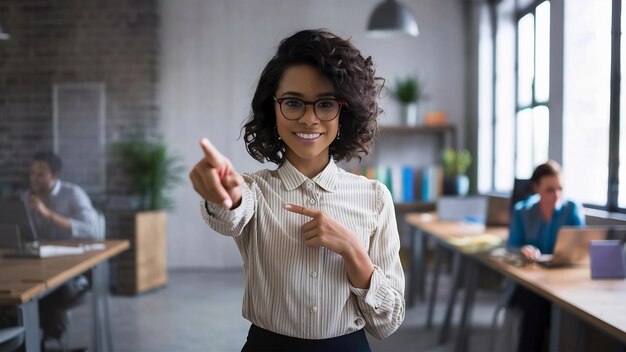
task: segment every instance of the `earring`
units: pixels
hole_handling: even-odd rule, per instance
[[[275,134],[278,140],[282,140],[282,139],[279,134],[278,132],[277,125],[275,125],[274,128]]]
[[[341,129],[341,125],[339,125],[337,136],[336,135],[336,140],[337,140],[341,139],[340,135]]]

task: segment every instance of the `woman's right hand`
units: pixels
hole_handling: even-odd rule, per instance
[[[541,252],[538,248],[531,245],[526,245],[521,248],[520,252],[523,257],[524,258],[528,260],[534,261],[534,260],[538,259],[541,254]]]
[[[241,187],[244,181],[241,175],[234,170],[229,160],[222,155],[206,138],[202,138],[200,142],[201,147],[204,153],[204,157],[194,166],[189,175],[193,185],[194,189],[201,197],[207,201],[218,204],[228,209],[233,209],[240,205],[242,194]]]

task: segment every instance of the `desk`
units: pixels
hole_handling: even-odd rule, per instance
[[[473,248],[469,247],[460,248],[454,243],[460,240],[490,234],[498,238],[500,242],[505,241],[509,230],[505,227],[486,227],[482,224],[456,221],[439,221],[435,213],[413,213],[406,216],[405,220],[412,227],[411,236],[411,262],[408,277],[409,285],[407,301],[409,305],[413,304],[415,295],[424,289],[425,257],[426,237],[436,240],[437,246],[433,282],[428,305],[426,327],[431,327],[434,313],[435,300],[441,262],[441,248],[449,248],[453,255],[452,284],[443,323],[440,330],[439,343],[444,343],[448,338],[455,303],[461,280],[461,271],[465,269],[465,285],[466,291],[460,325],[456,343],[457,349],[462,349],[467,344],[468,332],[467,327],[471,319],[471,311],[478,275],[478,269],[473,259],[472,255],[478,247]]]
[[[72,278],[88,270],[92,270],[92,301],[93,315],[92,338],[95,351],[100,351],[104,349],[100,325],[102,309],[106,309],[106,301],[108,297],[108,274],[107,260],[129,248],[129,240],[109,240],[104,242],[106,246],[105,250],[93,251],[78,255],[42,259],[10,258],[2,257],[6,250],[0,250],[0,305],[5,305],[17,306],[19,323],[25,327],[26,336],[25,340],[26,350],[36,352],[40,351],[40,337],[38,309],[38,300],[57,287]],[[54,242],[64,244],[73,243],[70,241]],[[79,241],[84,243],[89,241]]]
[[[477,236],[487,233],[493,234],[499,237],[504,241],[508,235],[508,229],[505,227],[486,227],[481,224],[456,221],[439,221],[433,212],[427,213],[413,213],[406,215],[405,220],[411,227],[410,240],[411,261],[409,267],[408,278],[407,302],[409,306],[413,306],[415,296],[423,291],[423,276],[425,269],[426,236],[430,237],[436,240],[439,245],[455,250],[456,246],[452,245],[451,241],[462,238]],[[436,260],[441,259],[438,255]]]
[[[454,305],[455,291],[460,280],[459,273],[461,266],[466,270],[466,292],[463,304],[463,311],[455,345],[457,350],[462,350],[467,345],[468,331],[476,286],[478,264],[482,264],[516,281],[552,302],[553,329],[551,329],[550,344],[551,351],[558,351],[559,333],[561,312],[564,308],[576,316],[621,341],[626,343],[626,280],[591,280],[588,266],[556,269],[546,269],[536,265],[517,267],[507,264],[485,253],[462,251],[451,243],[455,238],[480,235],[482,233],[490,233],[506,239],[507,228],[486,228],[480,225],[438,221],[434,214],[409,214],[405,219],[414,229],[413,236],[425,238],[422,234],[435,239],[440,244],[452,250],[454,254],[453,287],[448,306],[448,311]],[[449,324],[449,312],[447,312],[441,336],[444,340]],[[419,269],[419,261],[423,261],[423,252],[417,251],[417,256],[413,260]],[[409,275],[409,281],[418,281],[416,272],[411,271]]]
[[[558,325],[560,314],[560,310],[564,309],[597,328],[620,341],[626,344],[626,280],[591,280],[589,266],[577,266],[579,267],[545,269],[538,265],[530,265],[522,267],[516,267],[503,262],[488,255],[476,255],[477,260],[490,268],[499,272],[513,279],[520,284],[551,301],[553,305],[553,317],[557,325],[552,330],[558,333]],[[558,344],[558,340],[553,340],[550,344]],[[552,335],[552,339],[558,338]]]

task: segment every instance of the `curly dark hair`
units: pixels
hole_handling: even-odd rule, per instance
[[[377,103],[378,94],[384,83],[383,79],[374,76],[375,72],[371,57],[364,58],[349,40],[343,39],[324,29],[301,30],[281,42],[276,54],[268,63],[262,73],[251,104],[252,110],[243,128],[247,151],[253,158],[261,162],[268,161],[281,165],[285,157],[285,146],[283,141],[279,139],[276,130],[276,120],[273,96],[286,69],[295,65],[306,64],[317,68],[321,74],[332,82],[337,98],[345,102],[339,117],[340,133],[341,137],[330,144],[330,153],[335,161],[350,160],[354,157],[361,159],[370,152],[373,140],[378,130],[376,119],[382,112]]]

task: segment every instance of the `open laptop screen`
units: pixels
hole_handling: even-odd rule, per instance
[[[37,235],[28,211],[25,204],[20,200],[6,200],[0,199],[0,224],[5,224],[7,225],[14,224],[19,226],[20,233],[23,241],[32,241],[37,240]]]

